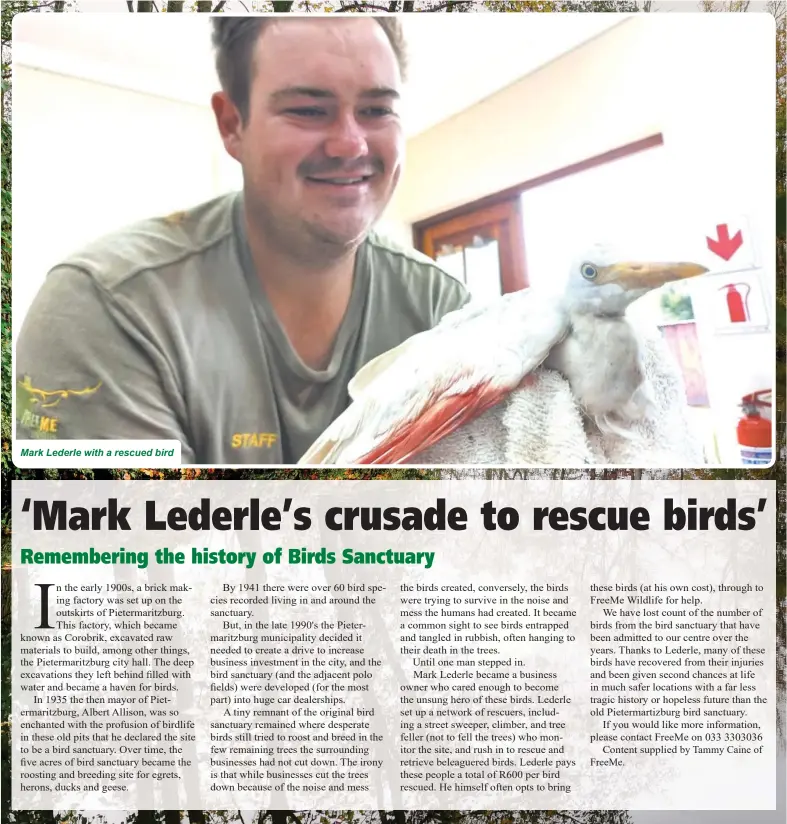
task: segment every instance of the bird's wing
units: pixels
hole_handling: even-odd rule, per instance
[[[301,458],[298,464],[398,464],[417,454],[504,399],[544,360],[553,345],[563,337],[567,328],[566,314],[559,302],[527,290],[509,295],[483,307],[471,304],[449,314],[433,329],[416,335],[367,364],[351,382],[352,405],[332,423]]]
[[[428,336],[427,341],[431,340],[435,332],[446,333],[450,329],[465,327],[473,320],[483,315],[489,309],[483,304],[471,302],[444,315],[437,326],[432,329],[412,336],[399,345],[381,354],[364,365],[348,383],[348,394],[353,401],[359,398],[360,396],[378,376],[385,374],[387,369],[397,361],[401,362],[412,351],[423,345],[423,337]],[[427,346],[432,345],[427,342]]]

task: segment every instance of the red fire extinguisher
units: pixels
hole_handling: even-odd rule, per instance
[[[749,321],[748,304],[748,298],[750,290],[750,286],[745,283],[734,283],[720,287],[719,291],[726,289],[727,291],[726,297],[727,307],[730,322],[735,323]],[[743,287],[746,291],[743,297],[736,287]]]
[[[741,453],[741,457],[743,465],[752,465],[767,466],[772,462],[772,426],[771,421],[761,416],[759,408],[771,408],[771,390],[761,390],[742,397],[741,405],[744,414],[737,424],[737,437]]]

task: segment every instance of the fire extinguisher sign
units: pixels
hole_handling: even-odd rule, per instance
[[[715,278],[707,281],[707,288],[713,310],[714,327],[717,332],[728,333],[768,330],[768,316],[760,270],[758,266],[755,241],[752,236],[750,220],[744,215],[730,215],[707,226],[703,238],[704,247],[701,261]]]
[[[762,282],[757,270],[719,275],[714,284],[709,284],[714,314],[714,325],[717,332],[733,333],[739,331],[743,332],[768,330],[768,323]]]
[[[725,296],[727,317],[730,323],[744,323],[750,320],[750,314],[748,302],[749,293],[751,291],[749,283],[740,282],[738,283],[729,283],[719,287],[719,291],[724,292]]]

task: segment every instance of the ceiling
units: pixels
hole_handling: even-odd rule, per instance
[[[98,2],[80,1],[78,14],[31,13],[13,18],[13,62],[206,106],[217,85],[210,46],[208,15],[129,14],[122,0]],[[406,90],[405,129],[409,138],[452,116],[619,23],[630,15],[600,14],[439,14],[401,14],[409,51],[410,75]]]

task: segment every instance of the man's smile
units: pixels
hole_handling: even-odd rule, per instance
[[[306,176],[307,181],[318,185],[333,186],[345,188],[358,188],[365,187],[374,175],[367,174],[365,175],[342,175],[320,176]]]

